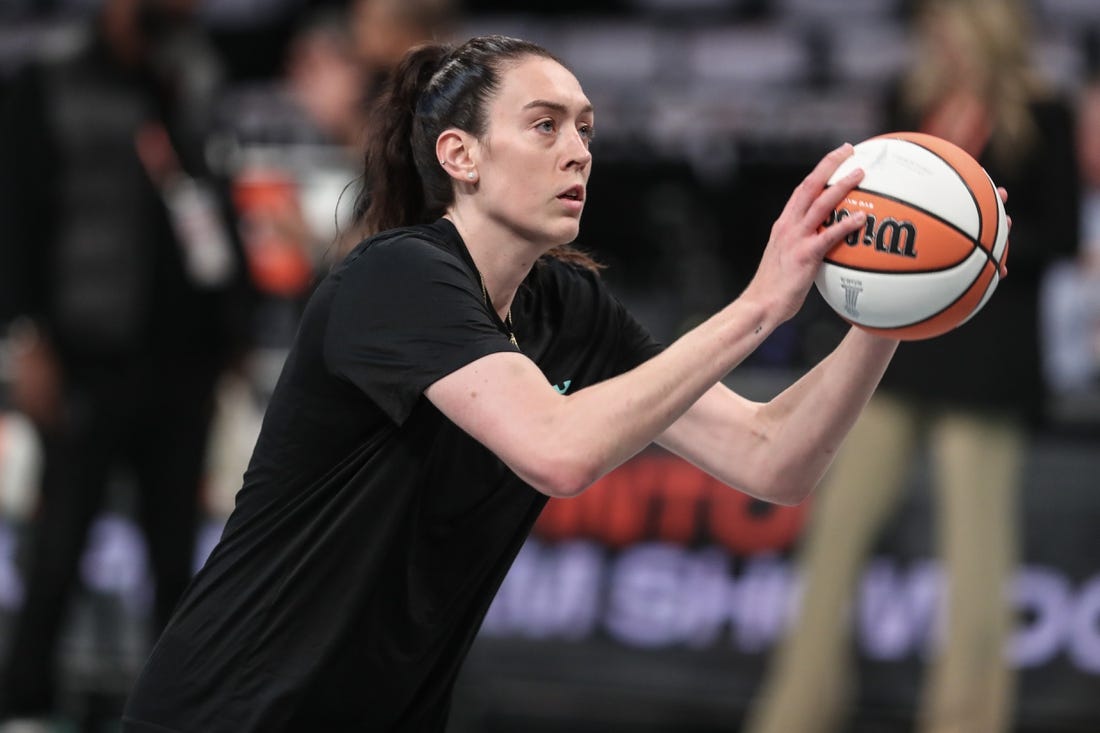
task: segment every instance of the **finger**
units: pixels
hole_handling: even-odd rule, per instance
[[[822,256],[851,234],[860,230],[863,226],[867,215],[862,211],[858,211],[841,219],[832,225],[821,229],[814,243],[815,247]]]
[[[815,167],[795,190],[788,202],[788,206],[794,214],[801,216],[805,213],[841,163],[853,154],[853,146],[849,143],[844,143],[823,157]]]
[[[997,187],[997,191],[1002,201],[1002,203],[1007,204],[1008,194],[1007,190],[1003,187]]]
[[[857,168],[820,193],[809,208],[804,224],[808,230],[812,231],[817,229],[829,216],[832,211],[845,199],[864,177],[864,172],[861,168]]]
[[[1007,261],[1010,244],[1010,240],[1006,240],[1004,250],[998,268],[999,277],[1004,280],[1008,273],[1007,265]],[[1007,191],[1002,187],[998,187],[997,190],[1003,202],[1007,204]],[[1012,218],[1006,214],[1006,225],[1009,232],[1011,232],[1012,224]]]

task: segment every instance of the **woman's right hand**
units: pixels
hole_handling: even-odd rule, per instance
[[[858,211],[826,227],[822,226],[831,213],[863,178],[863,170],[857,168],[831,186],[825,185],[843,161],[852,155],[854,147],[846,143],[825,156],[794,191],[772,228],[770,238],[755,275],[741,297],[761,303],[783,321],[793,317],[799,310],[827,252],[850,233],[863,226],[865,215]]]

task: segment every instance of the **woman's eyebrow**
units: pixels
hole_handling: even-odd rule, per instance
[[[548,100],[536,99],[524,105],[523,110],[538,108],[545,108],[553,110],[562,114],[568,113],[568,108],[565,104]],[[580,114],[585,114],[593,111],[593,107],[591,103],[587,103],[580,109]]]

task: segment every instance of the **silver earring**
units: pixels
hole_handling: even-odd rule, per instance
[[[477,174],[473,171],[468,171],[466,175],[466,177],[470,180],[474,180]]]

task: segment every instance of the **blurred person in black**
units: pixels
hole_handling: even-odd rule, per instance
[[[959,144],[981,162],[995,182],[1013,192],[1010,274],[981,312],[961,328],[934,339],[903,344],[874,397],[852,431],[817,496],[810,525],[800,549],[802,581],[801,611],[789,636],[784,640],[746,729],[754,733],[812,733],[845,729],[842,720],[853,695],[854,669],[848,652],[852,604],[863,565],[884,523],[893,517],[921,448],[929,450],[935,506],[936,547],[943,567],[942,614],[918,712],[917,730],[939,733],[994,733],[1011,729],[1014,679],[1005,653],[1012,620],[1007,596],[1018,556],[1017,497],[1032,430],[1040,420],[1044,397],[1040,366],[1038,303],[1040,279],[1048,264],[1075,251],[1078,241],[1078,185],[1071,105],[1039,78],[1030,58],[1030,19],[1022,3],[1011,0],[927,0],[917,12],[917,62],[888,95],[884,130],[921,130]]]
[[[227,199],[202,171],[201,101],[189,93],[200,89],[168,56],[190,10],[189,0],[105,0],[86,46],[68,57],[32,64],[22,71],[4,100],[0,129],[0,298],[13,361],[12,404],[33,419],[45,450],[40,502],[30,530],[25,599],[10,631],[0,682],[0,718],[47,716],[54,712],[58,680],[57,644],[89,525],[106,500],[109,475],[118,468],[129,469],[137,485],[136,516],[144,528],[155,582],[154,633],[164,624],[192,574],[195,530],[200,510],[200,481],[215,381],[233,354],[247,325],[248,293]],[[185,56],[189,71],[200,67],[200,57]]]

